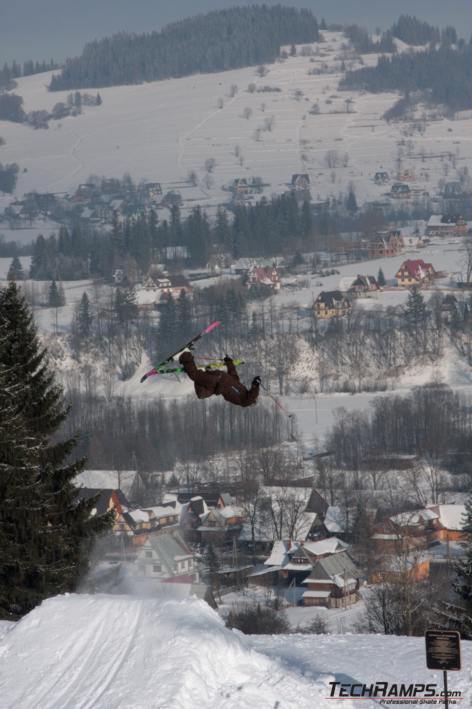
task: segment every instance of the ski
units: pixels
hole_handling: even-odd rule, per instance
[[[206,370],[217,370],[222,369],[226,366],[223,361],[215,361],[202,364],[203,363],[197,363],[196,365],[199,369]],[[186,370],[181,366],[173,367],[168,367],[164,365],[164,366],[156,368],[158,374],[182,373]],[[234,359],[232,363],[236,366],[240,366],[245,364],[245,361],[241,359]]]
[[[183,346],[171,354],[165,359],[142,376],[140,383],[142,383],[151,376],[159,374],[159,369],[166,366],[170,362],[172,361],[174,357],[187,348],[191,347],[193,345],[205,335],[211,332],[221,324],[221,321],[215,321],[200,331],[197,335],[192,338]]]

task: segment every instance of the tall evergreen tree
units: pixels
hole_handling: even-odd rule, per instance
[[[463,559],[458,562],[456,567],[457,575],[457,580],[455,586],[457,592],[463,600],[465,609],[472,619],[472,496],[470,496],[465,504],[465,510],[463,532],[469,538],[464,547],[465,554]]]
[[[192,308],[190,299],[184,290],[182,290],[177,300],[176,305],[178,328],[178,338],[182,337],[182,342],[190,337],[192,330]]]
[[[63,290],[60,286],[58,287],[56,282],[54,279],[49,286],[48,297],[48,306],[56,308],[63,306],[65,303],[65,298]]]
[[[78,338],[82,341],[90,337],[92,328],[93,318],[90,305],[90,301],[86,292],[84,292],[78,305],[75,315],[75,327]]]
[[[31,545],[37,544],[38,574],[29,574],[27,582],[33,593],[42,597],[73,590],[87,565],[87,556],[96,534],[106,528],[110,522],[109,517],[92,517],[91,513],[96,500],[80,500],[73,480],[83,468],[84,460],[72,460],[76,443],[75,439],[60,440],[60,429],[67,416],[68,410],[63,403],[62,390],[55,382],[47,358],[47,353],[40,345],[32,315],[14,281],[7,288],[0,291],[0,364],[5,373],[5,388],[15,391],[14,403],[16,412],[21,416],[28,436],[36,441],[37,461],[39,472],[38,489],[41,495],[42,534],[39,540],[31,539]],[[30,551],[25,539],[25,553]]]
[[[14,619],[28,611],[41,600],[41,587],[44,581],[44,569],[40,564],[41,536],[46,532],[41,515],[42,505],[39,475],[39,454],[38,439],[29,433],[24,420],[16,404],[16,397],[25,398],[24,384],[9,385],[4,366],[0,365],[0,555],[0,618]],[[5,335],[5,329],[0,327],[0,336]]]
[[[385,276],[383,272],[382,268],[379,268],[377,279],[379,285],[382,287],[386,285],[386,281]]]
[[[8,271],[7,278],[8,281],[17,281],[24,280],[25,276],[21,263],[17,255],[12,260]]]
[[[427,316],[426,306],[420,290],[417,286],[413,286],[410,291],[408,297],[405,312],[405,317],[408,330],[414,341],[416,353],[419,353],[420,345],[424,341]]]

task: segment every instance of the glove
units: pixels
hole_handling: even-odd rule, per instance
[[[252,382],[252,387],[259,387],[261,383],[261,377],[259,376],[255,376]]]
[[[226,354],[223,360],[224,364],[229,364],[233,362],[232,358],[227,355]]]

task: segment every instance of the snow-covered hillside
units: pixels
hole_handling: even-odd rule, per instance
[[[432,191],[440,178],[454,179],[454,170],[444,164],[444,152],[453,155],[459,169],[465,159],[472,157],[471,120],[452,121],[440,120],[428,124],[423,134],[404,135],[405,124],[387,125],[381,116],[398,98],[393,94],[373,94],[337,91],[342,65],[352,66],[344,35],[325,31],[324,42],[312,45],[313,56],[295,56],[268,66],[267,76],[258,76],[255,67],[130,86],[99,89],[104,103],[98,107],[85,107],[81,116],[51,122],[49,130],[35,130],[25,125],[0,121],[0,134],[6,141],[0,152],[2,162],[18,162],[22,169],[17,186],[17,195],[30,191],[72,191],[92,173],[118,177],[129,171],[133,178],[160,181],[166,189],[178,189],[189,207],[197,202],[208,207],[228,201],[229,193],[223,190],[235,177],[262,177],[266,195],[284,192],[294,173],[310,173],[313,199],[339,195],[353,180],[358,200],[381,198],[390,187],[375,185],[373,177],[378,169],[396,173],[398,141],[402,140],[402,168],[416,171],[415,187]],[[48,92],[49,73],[21,78],[15,91],[24,98],[25,111],[48,109],[67,98],[67,92]],[[327,165],[327,151],[337,151],[337,166]],[[186,181],[190,171],[196,171],[200,183],[193,187]],[[204,165],[207,159],[215,159],[214,171],[207,176]],[[365,66],[376,61],[376,54],[363,56]],[[256,90],[247,91],[251,83]]]
[[[370,682],[383,681],[411,683],[441,682],[440,673],[425,670],[424,643],[423,639],[374,636],[277,636],[247,637],[225,628],[220,618],[204,602],[195,600],[165,602],[126,596],[104,596],[71,595],[57,597],[44,602],[9,631],[0,642],[0,704],[3,709],[134,709],[169,708],[268,709],[324,709],[332,706],[329,681]],[[462,642],[464,672],[450,674],[450,689],[464,691],[461,707],[472,705],[472,643]],[[344,698],[342,706],[353,709],[356,702]],[[363,706],[374,707],[378,704],[366,699]]]

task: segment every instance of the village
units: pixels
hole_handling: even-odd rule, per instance
[[[81,499],[97,498],[96,514],[111,512],[113,516],[112,534],[101,543],[100,560],[92,570],[88,582],[92,590],[112,590],[128,584],[155,592],[164,584],[182,595],[195,595],[224,610],[252,595],[272,602],[281,608],[313,608],[313,617],[304,612],[301,617],[305,623],[320,615],[328,622],[333,609],[338,620],[340,611],[360,610],[366,597],[377,585],[401,583],[415,584],[427,581],[435,588],[447,588],[455,563],[464,552],[461,543],[466,540],[463,517],[465,506],[459,503],[430,504],[418,510],[412,507],[389,515],[382,507],[366,509],[361,517],[358,509],[331,504],[314,486],[312,476],[275,485],[261,485],[250,498],[241,483],[224,484],[196,482],[163,493],[160,504],[133,506],[132,501],[143,494],[143,482],[138,472],[83,471],[76,480]],[[368,536],[364,539],[359,533],[360,523]],[[114,481],[122,486],[103,488]]]

